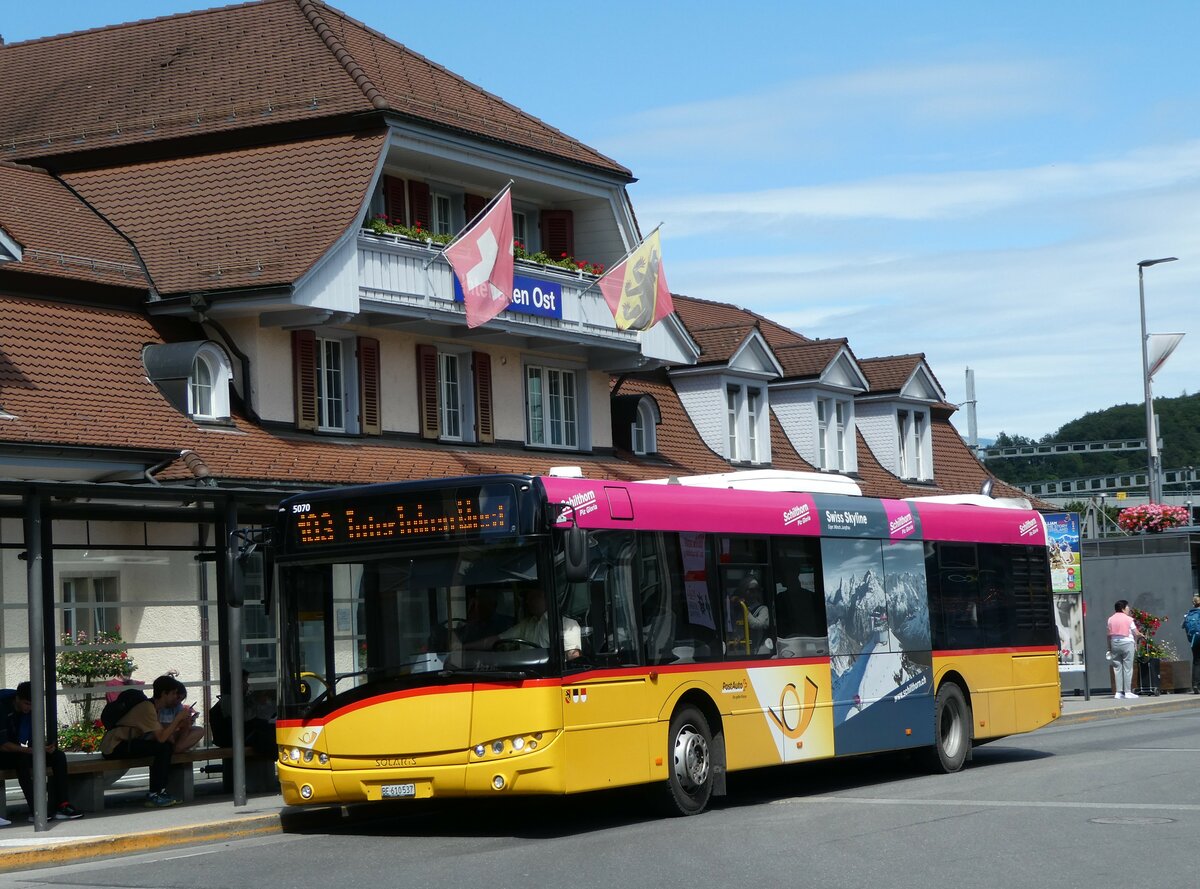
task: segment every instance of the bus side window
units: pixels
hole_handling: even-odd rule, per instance
[[[771,556],[775,589],[775,609],[778,637],[778,656],[783,657],[797,657],[828,655],[828,636],[825,601],[820,560],[819,539],[778,537],[773,539]]]
[[[638,600],[641,607],[641,619],[646,661],[652,664],[707,661],[720,659],[720,647],[706,564],[707,536],[700,533],[647,532],[638,535]]]

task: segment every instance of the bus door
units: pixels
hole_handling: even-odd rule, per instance
[[[589,551],[590,576],[588,582],[568,584],[556,570],[559,612],[565,620],[578,622],[581,642],[579,656],[565,659],[562,693],[564,736],[563,771],[567,792],[640,783],[649,779],[648,736],[656,708],[651,702],[647,672],[638,669],[639,634],[633,601],[635,575],[650,583],[645,571],[635,571],[635,561],[639,561],[638,539],[651,549],[656,536],[625,532],[593,531]],[[661,565],[654,552],[646,552],[647,567]]]

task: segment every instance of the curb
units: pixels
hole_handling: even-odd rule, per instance
[[[1168,712],[1200,708],[1200,698],[1192,696],[1173,696],[1166,699],[1134,704],[1118,704],[1114,701],[1113,706],[1062,715],[1049,725],[1053,726],[1067,725],[1120,718],[1140,714]]]
[[[47,844],[6,849],[0,860],[0,873],[48,867],[190,845],[197,843],[238,839],[282,832],[282,820],[278,813],[231,821],[196,824],[162,829],[131,835],[114,835],[90,837]]]

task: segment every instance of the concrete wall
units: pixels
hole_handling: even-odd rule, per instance
[[[1117,599],[1126,599],[1135,607],[1167,619],[1156,636],[1174,645],[1179,660],[1191,661],[1191,653],[1186,636],[1180,626],[1183,616],[1191,606],[1191,599],[1196,589],[1188,534],[1163,534],[1139,536],[1097,544],[1085,542],[1082,566],[1085,608],[1085,650],[1088,686],[1096,693],[1107,693],[1110,687],[1109,668],[1105,656],[1107,648],[1106,622]],[[1067,673],[1062,675],[1063,690],[1068,693],[1083,686],[1083,674]]]

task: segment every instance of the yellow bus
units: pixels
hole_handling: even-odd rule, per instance
[[[649,784],[669,814],[700,813],[737,770],[891,750],[916,749],[937,771],[958,771],[977,743],[1045,725],[1059,715],[1060,689],[1045,526],[1038,512],[981,496],[893,501],[817,491],[745,489],[734,475],[661,484],[550,476],[495,475],[333,489],[287,500],[281,505],[275,540],[281,629],[279,775],[287,804],[342,804],[393,799],[571,793]],[[775,480],[750,487],[799,488],[804,484]]]

